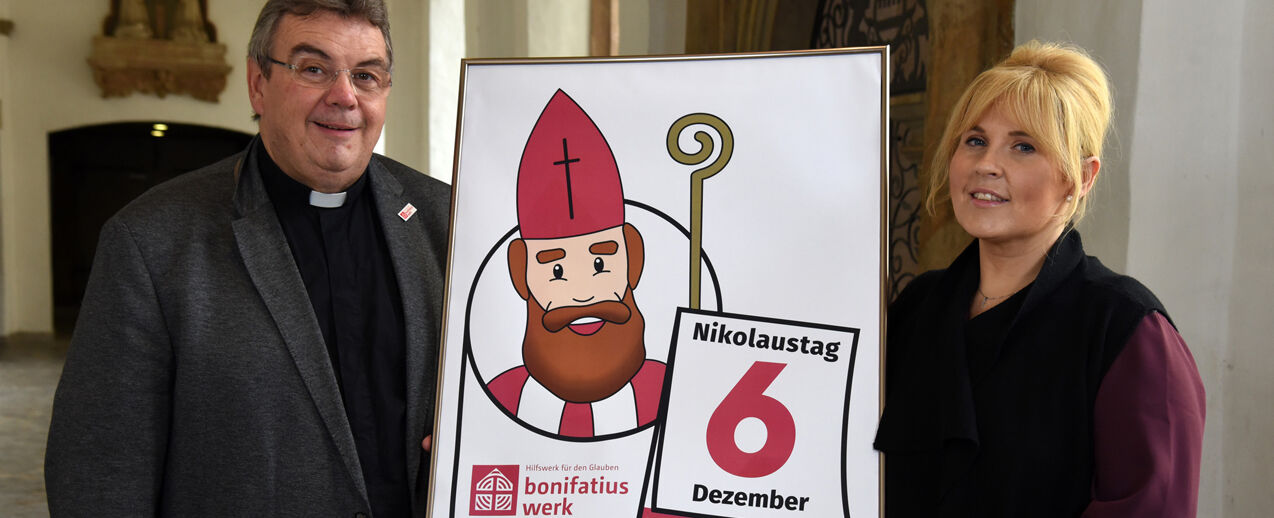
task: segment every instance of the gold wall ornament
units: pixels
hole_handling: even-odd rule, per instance
[[[137,39],[150,39],[153,35],[150,14],[143,0],[122,0],[119,5],[118,22],[114,30],[115,37]]]
[[[206,20],[206,0],[112,0],[110,13],[103,23],[103,35],[93,38],[93,52],[88,62],[104,98],[126,96],[136,92],[154,94],[162,98],[169,94],[187,94],[204,101],[217,102],[231,68],[225,58],[226,46],[216,42],[216,28]]]
[[[202,42],[209,42],[209,37],[205,28],[205,24],[198,0],[177,0],[174,27],[170,35],[172,40],[177,41]]]
[[[94,80],[101,89],[103,98],[122,97],[138,92],[157,95],[162,98],[169,94],[187,94],[204,101],[218,102],[220,93],[225,89],[227,77],[231,69],[225,59],[226,49],[224,44],[190,42],[150,39],[137,39],[96,36],[93,41],[93,53],[88,62],[93,71]]]

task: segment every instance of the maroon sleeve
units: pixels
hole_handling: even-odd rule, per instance
[[[1106,375],[1097,394],[1094,419],[1095,467],[1092,502],[1083,514],[1085,518],[1195,517],[1196,513],[1205,412],[1205,394],[1196,364],[1182,338],[1162,314],[1154,312],[1143,319]]]

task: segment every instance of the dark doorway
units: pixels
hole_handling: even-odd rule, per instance
[[[132,122],[90,126],[49,133],[50,173],[50,191],[54,324],[57,334],[67,334],[72,329],[90,272],[100,229],[108,218],[136,197],[155,185],[245,149],[252,136],[241,132],[195,125],[154,122]]]

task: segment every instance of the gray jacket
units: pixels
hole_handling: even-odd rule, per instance
[[[110,219],[102,229],[91,277],[55,399],[46,458],[46,481],[52,516],[350,516],[371,515],[354,441],[321,332],[287,242],[249,151],[152,188]],[[406,320],[407,362],[407,461],[414,515],[423,515],[429,466],[419,444],[432,425],[448,229],[449,187],[382,156],[374,156],[367,170],[395,271]],[[406,221],[397,214],[409,202],[419,211]]]

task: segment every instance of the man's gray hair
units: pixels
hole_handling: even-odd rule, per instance
[[[268,0],[262,9],[254,27],[248,46],[248,57],[256,61],[265,77],[270,77],[270,51],[279,22],[286,13],[304,17],[320,10],[333,12],[345,18],[360,18],[366,20],[380,30],[384,39],[387,55],[388,65],[392,70],[393,56],[387,10],[383,0]]]

